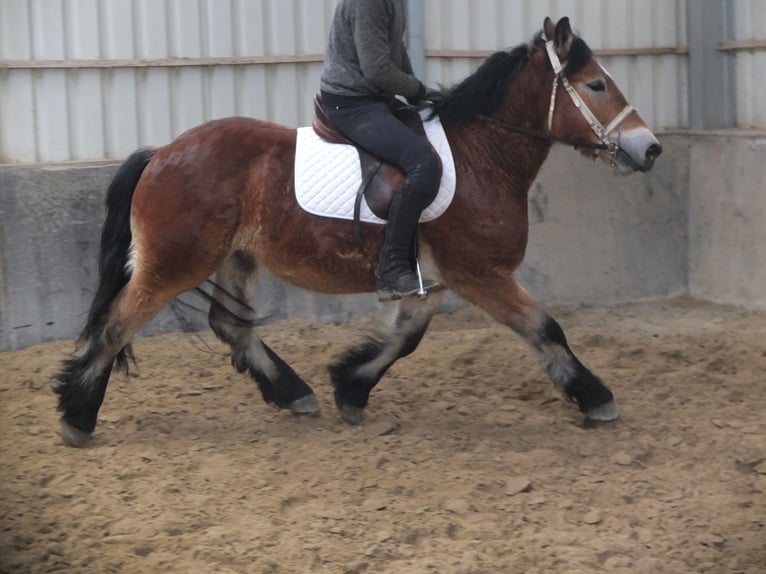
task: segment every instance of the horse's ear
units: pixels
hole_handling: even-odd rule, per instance
[[[553,38],[557,54],[562,62],[567,60],[573,42],[574,36],[570,26],[569,17],[562,17],[555,26],[555,30],[552,36],[548,36],[549,39]],[[545,35],[548,35],[547,30]]]
[[[545,40],[553,40],[555,36],[555,25],[553,21],[552,21],[550,17],[545,17],[543,25],[543,29],[545,36]]]

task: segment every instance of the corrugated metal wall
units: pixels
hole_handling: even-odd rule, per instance
[[[317,90],[327,32],[335,0],[0,0],[0,163],[122,158],[141,145],[164,144],[187,128],[212,118],[235,114],[251,115],[290,125],[304,125],[310,122],[312,94]],[[452,85],[474,70],[489,52],[528,41],[541,26],[544,17],[568,16],[644,117],[656,129],[689,127],[686,12],[690,0],[431,0],[409,0],[424,2],[426,17],[426,82]],[[736,54],[738,125],[766,128],[766,53],[763,48],[766,25],[766,6],[763,0],[731,0],[734,16],[731,51]]]
[[[735,54],[736,98],[736,119],[738,127],[747,129],[758,128],[766,128],[766,2],[762,0],[730,0],[733,4],[732,16],[733,20],[732,33],[732,41],[725,47]]]
[[[0,64],[0,162],[39,162],[124,157],[140,145],[163,144],[182,131],[205,120],[235,114],[250,115],[290,124],[310,121],[308,101],[318,86],[323,51],[335,0],[0,0],[0,60],[6,60],[5,70]]]
[[[541,29],[545,17],[558,18],[568,16],[573,27],[599,55],[599,61],[608,69],[633,105],[638,108],[645,120],[656,129],[684,127],[688,125],[686,62],[684,51],[686,46],[686,0],[649,0],[642,2],[627,0],[538,0],[522,2],[499,0],[426,0],[427,23],[428,77],[448,85],[464,77],[478,65],[483,52],[527,42]],[[450,52],[448,58],[437,57],[440,53],[456,50],[476,53],[474,58],[461,58]]]

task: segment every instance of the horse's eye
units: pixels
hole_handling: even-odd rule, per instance
[[[599,79],[588,83],[586,85],[589,89],[595,92],[602,92],[606,91],[606,84],[603,80]]]

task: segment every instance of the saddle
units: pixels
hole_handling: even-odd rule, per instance
[[[391,202],[404,181],[405,175],[399,168],[385,163],[359,147],[337,129],[322,106],[319,94],[314,96],[314,115],[312,126],[317,135],[328,142],[351,145],[357,147],[361,165],[362,181],[356,195],[354,207],[354,236],[358,242],[361,237],[360,214],[362,198],[364,199],[372,212],[379,218],[387,220]],[[428,141],[420,115],[416,109],[399,100],[394,99],[390,105],[393,115],[420,137]]]

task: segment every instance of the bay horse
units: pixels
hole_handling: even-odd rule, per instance
[[[361,241],[352,241],[352,222],[307,214],[295,201],[293,173],[297,130],[257,119],[236,117],[206,122],[186,132],[166,146],[135,151],[119,169],[108,189],[99,258],[99,283],[79,342],[80,353],[65,362],[55,377],[63,437],[71,446],[84,446],[94,430],[113,366],[127,367],[133,336],[171,300],[216,275],[208,322],[216,335],[231,347],[231,361],[236,370],[251,374],[267,403],[301,414],[316,413],[320,406],[310,386],[256,334],[254,299],[258,270],[267,269],[279,279],[311,291],[336,294],[375,292],[374,270],[383,239],[383,227],[364,223]],[[421,224],[418,237],[422,268],[432,277],[521,336],[534,351],[556,388],[588,417],[598,421],[614,420],[620,414],[610,390],[573,353],[560,326],[513,277],[525,254],[528,233],[527,192],[554,142],[569,143],[589,158],[600,158],[625,174],[650,169],[662,149],[659,142],[564,17],[556,24],[548,17],[532,42],[490,56],[473,74],[445,92],[444,100],[435,108],[452,149],[456,173],[456,190],[452,203],[441,217]],[[366,338],[334,360],[328,368],[340,417],[352,424],[360,423],[372,389],[397,360],[414,352],[444,297],[443,291],[423,298],[411,297],[392,303],[393,319],[386,330]],[[243,302],[234,313],[223,301],[229,297]]]

